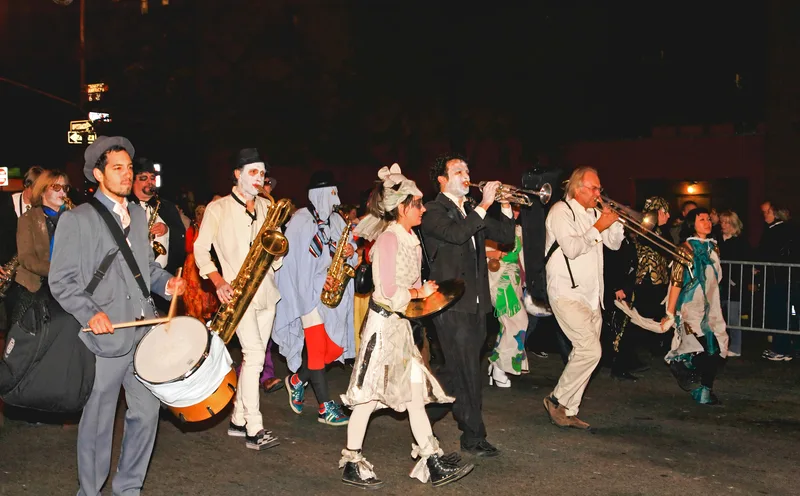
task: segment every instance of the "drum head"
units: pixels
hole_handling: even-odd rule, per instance
[[[180,316],[172,319],[169,323],[161,324],[153,328],[146,334],[137,347],[134,358],[134,367],[137,375],[143,380],[153,384],[165,383],[181,378],[196,367],[202,359],[208,348],[209,342],[209,332],[203,323],[192,317]]]

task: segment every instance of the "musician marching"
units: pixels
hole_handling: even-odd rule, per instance
[[[487,210],[495,201],[497,191],[501,184],[495,181],[486,183],[482,188],[483,196],[480,205],[473,207],[466,198],[470,185],[469,169],[466,160],[457,154],[448,154],[438,158],[431,169],[430,177],[440,191],[436,199],[426,204],[421,229],[431,265],[430,279],[441,282],[452,279],[462,279],[465,283],[465,291],[459,301],[433,318],[446,363],[438,372],[437,377],[448,394],[456,398],[451,410],[461,432],[461,449],[481,457],[498,455],[499,451],[486,440],[486,430],[482,416],[482,384],[485,372],[480,359],[481,350],[486,339],[486,314],[493,310],[489,289],[485,242],[487,238],[502,244],[514,244],[514,223],[512,210],[507,202],[502,203],[500,220],[487,216]],[[429,410],[432,422],[440,419],[448,413],[447,405],[437,405]]]
[[[349,418],[331,398],[324,367],[333,361],[353,358],[355,354],[353,319],[353,284],[345,279],[336,280],[329,272],[332,264],[354,266],[357,259],[352,235],[346,234],[348,225],[340,214],[333,212],[340,203],[337,187],[332,174],[326,171],[319,171],[312,175],[308,189],[309,206],[296,212],[286,226],[285,233],[291,247],[275,280],[283,297],[278,305],[273,339],[286,359],[291,374],[285,380],[290,407],[297,415],[303,412],[306,382],[311,382],[319,406],[318,422],[335,426],[347,425]],[[338,303],[331,307],[326,295],[326,304],[322,302],[323,294],[338,288],[340,295]],[[302,352],[305,344],[308,359],[303,363]]]
[[[577,417],[583,393],[601,356],[600,334],[602,323],[601,310],[604,292],[603,277],[603,245],[613,250],[619,250],[624,234],[623,227],[616,212],[607,207],[599,211],[597,207],[601,197],[602,189],[597,171],[590,167],[579,167],[570,176],[565,200],[557,203],[551,208],[546,221],[546,246],[547,294],[554,314],[561,328],[574,347],[569,360],[553,392],[543,401],[552,423],[560,427],[589,429],[590,425]]]
[[[210,279],[215,284],[217,296],[223,304],[230,304],[235,295],[231,284],[236,278],[249,253],[251,245],[265,220],[269,201],[258,196],[268,171],[268,166],[254,147],[239,151],[232,171],[236,182],[230,194],[212,202],[207,206],[194,248],[197,266],[202,277]],[[238,325],[236,334],[242,347],[243,359],[228,435],[235,437],[244,437],[246,447],[255,450],[263,450],[280,445],[278,438],[264,428],[260,405],[259,377],[263,367],[265,350],[273,327],[276,305],[280,298],[274,275],[281,265],[281,260],[276,258]],[[211,255],[213,245],[223,273],[219,273]]]
[[[81,205],[61,216],[55,238],[50,266],[49,283],[52,294],[59,304],[80,323],[91,328],[91,332],[82,332],[80,338],[97,357],[93,389],[81,417],[78,433],[78,456],[79,496],[99,494],[109,474],[114,426],[120,388],[125,388],[127,408],[121,454],[112,486],[114,494],[140,494],[156,437],[160,402],[133,374],[134,351],[149,327],[114,330],[111,324],[155,315],[149,291],[168,299],[183,293],[184,281],[172,276],[155,263],[147,232],[147,220],[142,209],[131,208],[126,199],[130,193],[133,180],[133,146],[126,138],[100,136],[85,151],[84,175],[92,182],[99,182],[99,187],[90,204]],[[98,269],[109,261],[105,277]],[[121,255],[129,251],[130,263]],[[119,236],[119,243],[112,233],[112,227]],[[99,276],[99,283],[91,282]]]

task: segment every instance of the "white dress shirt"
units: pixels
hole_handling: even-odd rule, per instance
[[[569,206],[563,201],[556,202],[550,210],[546,220],[546,232],[545,255],[556,240],[560,244],[546,265],[548,298],[552,301],[563,298],[584,301],[594,310],[601,306],[604,292],[603,281],[603,245],[613,250],[618,250],[624,237],[623,225],[617,221],[601,233],[593,226],[600,214],[595,208],[585,209],[574,199],[568,199]],[[573,288],[564,254],[569,260],[569,266],[577,288]]]
[[[208,204],[197,238],[194,243],[194,254],[200,275],[204,278],[217,269],[210,252],[213,245],[222,269],[222,276],[226,282],[233,283],[249,252],[251,246],[265,220],[269,201],[260,197],[255,198],[255,221],[248,214],[244,205],[232,196],[237,193],[233,193]],[[274,270],[278,270],[282,264],[282,258],[276,258],[273,263],[271,273],[265,278],[256,294],[254,302],[258,304],[257,308],[263,308],[280,300],[279,293],[274,281]]]
[[[23,214],[29,210],[30,210],[31,206],[30,204],[25,202],[23,198],[22,192],[12,194],[12,201],[14,206],[15,212],[18,218]]]

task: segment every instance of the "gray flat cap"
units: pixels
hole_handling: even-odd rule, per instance
[[[97,182],[94,177],[92,172],[98,160],[106,151],[115,146],[123,147],[133,160],[135,150],[131,143],[127,138],[119,136],[110,137],[104,136],[98,136],[94,142],[86,148],[84,155],[85,162],[84,169],[84,174],[87,179],[92,182]]]

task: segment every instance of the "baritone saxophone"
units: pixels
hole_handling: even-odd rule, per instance
[[[261,188],[261,194],[270,200],[270,204],[267,208],[266,217],[235,279],[231,284],[233,291],[233,296],[230,302],[221,306],[209,324],[209,329],[219,335],[226,344],[232,339],[240,321],[269,270],[275,258],[285,255],[289,247],[288,241],[280,229],[293,211],[293,205],[289,199],[282,199],[277,202]]]

